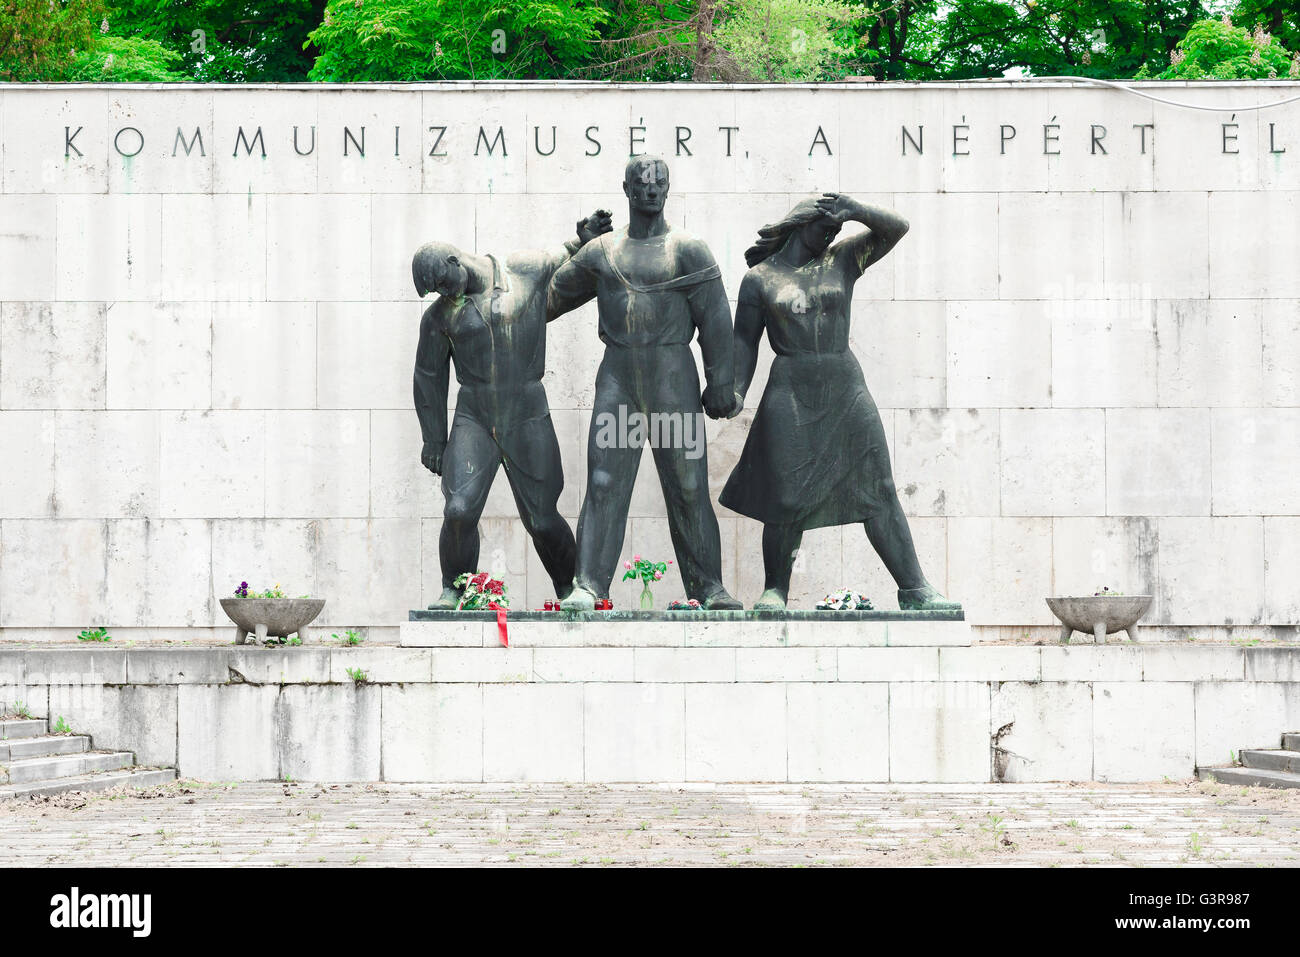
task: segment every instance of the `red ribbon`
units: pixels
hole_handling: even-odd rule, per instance
[[[496,611],[498,632],[500,642],[502,646],[509,647],[507,623],[507,609],[499,605],[494,601],[489,601],[488,607]]]

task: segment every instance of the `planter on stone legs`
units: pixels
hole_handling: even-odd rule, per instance
[[[1046,602],[1053,613],[1062,623],[1060,638],[1061,643],[1068,643],[1074,631],[1095,634],[1097,644],[1103,644],[1107,634],[1125,631],[1131,640],[1136,640],[1136,624],[1148,610],[1153,600],[1152,595],[1100,595],[1096,596],[1062,597],[1047,598]]]
[[[250,632],[255,634],[259,644],[269,637],[287,638],[295,633],[304,644],[308,639],[308,625],[317,618],[324,606],[326,600],[311,598],[251,598],[220,598],[221,607],[236,625],[235,644],[244,644]]]

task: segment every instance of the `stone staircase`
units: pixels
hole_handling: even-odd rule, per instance
[[[132,752],[93,750],[90,736],[68,734],[50,734],[45,719],[0,719],[0,800],[75,791],[97,791],[120,787],[149,787],[175,780],[176,772],[171,768],[137,768]]]
[[[1197,768],[1197,777],[1203,780],[1214,780],[1222,783],[1279,788],[1300,788],[1300,732],[1283,733],[1280,749],[1244,749],[1237,755],[1241,766]]]

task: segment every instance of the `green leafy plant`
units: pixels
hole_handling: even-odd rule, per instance
[[[1253,31],[1233,25],[1227,16],[1220,20],[1208,19],[1198,21],[1192,25],[1171,55],[1169,68],[1159,75],[1158,79],[1266,79],[1282,77],[1300,78],[1300,56],[1288,51],[1279,40],[1268,33],[1262,23],[1257,23]]]
[[[1093,597],[1116,597],[1121,596],[1124,594],[1117,590],[1111,590],[1108,586],[1104,586],[1096,591],[1095,590]]]
[[[79,641],[92,642],[107,642],[112,640],[105,629],[101,628],[89,629],[82,630],[77,636]]]
[[[368,683],[369,679],[368,674],[362,669],[358,667],[356,668],[347,668],[347,675],[358,685]]]
[[[33,717],[27,705],[22,701],[15,701],[11,706],[10,714],[18,719],[29,720]]]
[[[59,715],[51,730],[51,734],[62,735],[72,734],[72,730],[65,721],[63,716]]]
[[[250,590],[248,582],[241,582],[234,592],[235,598],[282,599],[290,597],[283,590],[281,585],[277,583],[272,587],[259,592],[255,590]],[[307,598],[309,595],[302,595],[301,598]]]
[[[357,629],[347,629],[342,637],[335,633],[331,635],[333,639],[346,646],[356,646],[362,643],[365,639]]]

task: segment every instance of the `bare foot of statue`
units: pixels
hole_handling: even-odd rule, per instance
[[[778,589],[770,588],[765,590],[752,607],[756,611],[780,611],[785,610],[787,606],[786,595]]]
[[[597,596],[582,586],[575,585],[567,596],[561,599],[561,609],[567,611],[590,611],[594,610]]]
[[[900,610],[908,611],[913,610],[960,610],[963,606],[958,602],[947,599],[932,585],[927,584],[921,587],[910,589],[899,589],[897,595]]]
[[[461,599],[461,590],[451,587],[444,587],[442,594],[434,603],[429,606],[430,610],[452,610],[456,609]]]
[[[720,589],[701,602],[704,610],[742,610],[744,606],[724,589]]]

